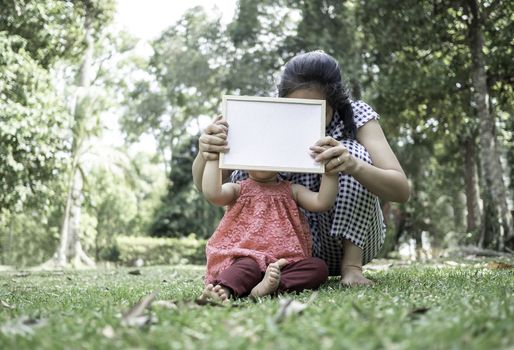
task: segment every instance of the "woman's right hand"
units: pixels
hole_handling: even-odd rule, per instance
[[[211,124],[206,127],[203,132],[199,139],[199,151],[205,160],[215,160],[219,158],[219,153],[226,153],[229,149],[227,141],[228,125],[226,121],[222,120],[222,116],[218,115]]]

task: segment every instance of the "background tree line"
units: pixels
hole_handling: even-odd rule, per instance
[[[196,152],[200,121],[218,114],[222,94],[273,95],[281,66],[297,52],[322,49],[338,60],[355,99],[362,98],[381,114],[381,124],[411,182],[413,191],[410,201],[402,205],[383,203],[390,232],[387,249],[393,249],[401,237],[417,237],[426,230],[443,246],[450,240],[502,250],[512,249],[514,236],[512,220],[513,98],[512,38],[514,5],[506,1],[346,1],[324,0],[238,1],[236,14],[228,26],[222,23],[221,14],[198,7],[189,10],[151,43],[154,52],[149,59],[134,55],[135,39],[122,32],[114,32],[110,26],[115,10],[114,1],[3,0],[0,7],[0,239],[2,264],[93,264],[95,260],[108,258],[117,235],[147,235],[161,237],[210,236],[222,212],[206,203],[192,186],[190,168]],[[126,138],[123,147],[108,147],[98,142],[106,131],[105,120],[116,113]],[[151,154],[129,152],[130,145],[146,134],[154,135],[158,149]]]

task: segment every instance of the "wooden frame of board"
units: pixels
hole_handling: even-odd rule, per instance
[[[324,165],[314,161],[310,155],[309,147],[325,135],[325,118],[326,100],[238,96],[223,96],[222,110],[224,119],[229,123],[228,140],[229,152],[220,154],[220,169],[259,170],[310,173],[324,173]]]

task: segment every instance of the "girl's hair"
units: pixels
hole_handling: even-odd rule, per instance
[[[342,120],[343,124],[343,137],[348,138],[355,138],[356,132],[356,128],[353,111],[351,105],[349,91],[343,83],[339,65],[335,59],[331,56],[322,51],[312,51],[295,56],[289,61],[286,64],[278,86],[278,93],[279,97],[284,97],[297,90],[302,89],[319,88],[334,111],[338,113]]]

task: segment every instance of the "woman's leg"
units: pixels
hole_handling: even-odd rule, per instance
[[[343,253],[341,265],[341,285],[347,286],[372,285],[374,282],[364,277],[362,273],[363,250],[359,247],[350,241],[345,239],[343,242]]]
[[[325,262],[321,259],[313,257],[308,257],[299,261],[285,265],[281,271],[281,278],[278,290],[280,292],[300,292],[306,289],[316,289],[324,283],[328,278],[328,268]]]
[[[347,285],[344,275],[350,276],[353,284],[363,284],[354,280],[354,274],[359,275],[357,280],[366,282],[360,278],[362,274],[362,265],[367,263],[373,259],[379,251],[384,241],[385,231],[381,209],[377,198],[350,175],[341,174],[339,180],[339,196],[332,210],[325,213],[312,213],[308,214],[310,224],[313,235],[313,256],[321,258],[328,264],[330,275],[343,275],[342,283]],[[371,159],[366,149],[355,140],[343,140],[342,142],[352,155],[371,164]]]

